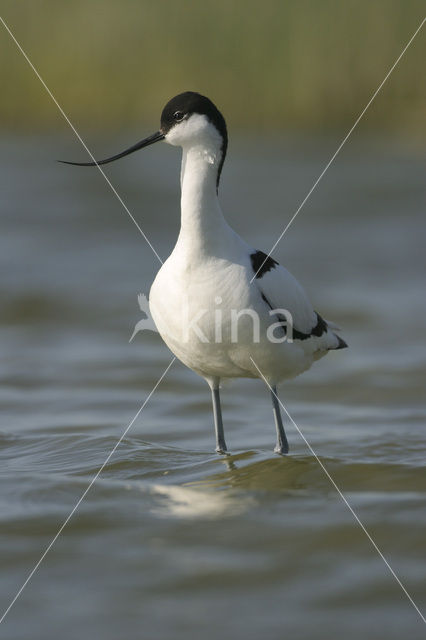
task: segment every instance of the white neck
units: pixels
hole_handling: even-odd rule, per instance
[[[218,199],[216,183],[221,155],[221,151],[213,144],[197,144],[183,148],[181,172],[181,228],[178,241],[178,245],[184,245],[186,251],[207,252],[214,249],[219,241],[223,236],[224,227],[229,228],[223,216]]]

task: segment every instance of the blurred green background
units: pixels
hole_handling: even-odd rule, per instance
[[[301,0],[297,1],[211,0],[150,1],[146,0],[74,0],[70,2],[51,0],[2,0],[2,15],[56,97],[75,124],[96,129],[133,127],[137,124],[157,122],[162,105],[175,94],[188,89],[205,93],[219,105],[234,130],[307,130],[315,133],[351,125],[425,15],[424,0]],[[62,118],[4,29],[0,41],[2,98],[0,102],[0,121],[3,129],[41,130],[63,126]],[[425,129],[424,119],[426,39],[422,31],[398,67],[362,127],[416,136]]]

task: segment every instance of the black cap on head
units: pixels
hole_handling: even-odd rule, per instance
[[[192,114],[198,114],[205,115],[212,124],[216,127],[222,138],[222,144],[221,149],[222,155],[218,169],[217,184],[219,184],[220,176],[225,158],[228,142],[227,129],[225,119],[217,108],[210,99],[196,92],[186,91],[172,98],[165,106],[161,115],[161,132],[166,136],[172,127]]]
[[[187,91],[176,96],[167,103],[162,112],[161,119],[161,129],[153,134],[118,154],[99,161],[87,162],[80,163],[78,162],[58,161],[67,164],[82,166],[94,166],[106,164],[128,155],[138,150],[164,139],[172,127],[189,116],[195,113],[205,115],[208,119],[216,128],[222,138],[221,153],[221,158],[219,163],[217,179],[217,186],[219,183],[220,177],[227,149],[228,140],[226,124],[222,115],[212,102],[206,97],[194,92]]]
[[[221,113],[212,102],[207,97],[195,92],[187,91],[176,96],[167,103],[162,112],[161,119],[161,131],[165,134],[176,124],[187,116],[189,116],[195,113],[207,116],[209,120],[217,129],[225,141],[227,141],[227,130],[225,121]]]

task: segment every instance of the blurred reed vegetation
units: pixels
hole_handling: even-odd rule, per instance
[[[233,128],[252,131],[303,130],[320,132],[351,125],[426,13],[424,0],[181,0],[2,0],[2,15],[56,97],[76,126],[102,130],[108,128],[120,129],[158,122],[160,108],[174,94],[189,89],[205,93],[221,107]],[[3,130],[39,130],[64,127],[62,117],[2,26],[0,48],[0,79],[2,90],[0,105],[0,125]],[[362,127],[418,134],[420,126],[424,132],[426,32],[425,26],[375,103]]]

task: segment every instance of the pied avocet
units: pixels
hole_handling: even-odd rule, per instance
[[[225,221],[218,199],[218,187],[227,149],[228,138],[225,120],[220,112],[208,98],[194,92],[184,92],[171,99],[162,110],[160,130],[122,152],[98,162],[70,163],[85,166],[101,165],[118,159],[161,140],[183,149],[181,172],[181,228],[175,248],[159,271],[151,288],[149,299],[150,310],[158,331],[174,354],[186,365],[205,379],[211,387],[216,438],[216,449],[220,454],[227,451],[222,420],[219,391],[221,380],[229,378],[265,378],[271,392],[277,437],[275,452],[288,453],[288,443],[282,422],[276,390],[277,383],[296,376],[309,368],[313,362],[331,350],[346,348],[346,343],[334,332],[339,329],[315,312],[302,288],[293,276],[268,255],[249,246]]]

